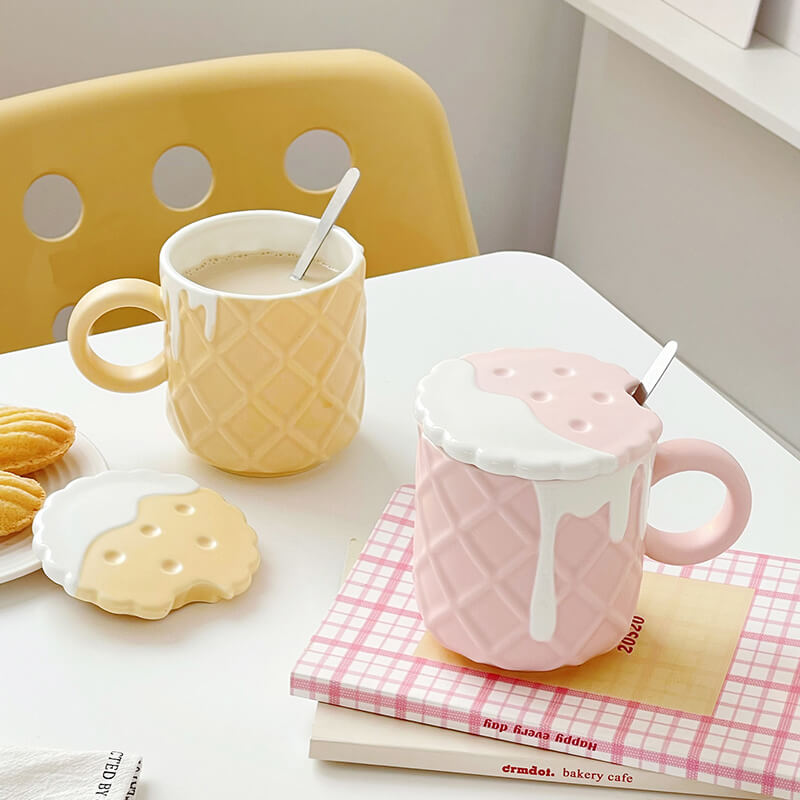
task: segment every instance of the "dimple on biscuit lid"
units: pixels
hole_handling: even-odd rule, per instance
[[[629,392],[640,382],[623,368],[584,354],[562,352],[554,349],[502,349],[443,361],[418,383],[414,413],[424,436],[452,458],[491,473],[539,481],[556,480],[581,480],[612,473],[647,456],[662,432],[662,423],[655,413],[637,403]]]
[[[110,471],[78,479],[49,496],[33,522],[33,548],[47,576],[73,597],[92,603],[110,612],[157,619],[190,602],[213,602],[234,597],[247,589],[260,562],[255,533],[239,510],[214,491],[201,487],[189,477],[147,470]]]

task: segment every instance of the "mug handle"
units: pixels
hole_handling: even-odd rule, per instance
[[[726,495],[722,509],[713,519],[696,529],[678,533],[665,532],[648,524],[645,536],[645,550],[649,557],[669,564],[684,565],[698,563],[717,556],[733,545],[745,528],[751,511],[751,489],[744,471],[730,453],[715,444],[700,439],[678,439],[658,445],[653,467],[652,486],[666,477],[682,471],[701,471],[715,476],[726,485]]]
[[[127,278],[105,282],[88,291],[76,305],[69,319],[67,338],[73,360],[85,377],[100,387],[117,392],[140,392],[154,387],[167,379],[167,367],[163,350],[147,362],[130,366],[114,364],[103,359],[91,349],[88,339],[92,326],[103,314],[119,308],[130,307],[147,310],[163,321],[165,314],[160,288],[157,284],[141,279]]]

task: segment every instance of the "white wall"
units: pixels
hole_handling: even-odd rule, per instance
[[[167,64],[247,53],[322,48],[359,47],[381,51],[413,68],[435,88],[448,112],[480,246],[485,251],[516,248],[550,253],[553,242],[582,21],[583,17],[558,0],[409,0],[400,3],[377,0],[54,0],[0,0],[0,97],[102,75]]]
[[[682,359],[795,447],[800,447],[800,339],[798,335],[798,300],[800,296],[800,152],[661,64],[594,23],[587,21],[574,108],[555,254],[659,340],[678,339]]]

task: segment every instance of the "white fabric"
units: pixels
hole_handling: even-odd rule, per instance
[[[141,756],[120,751],[100,752],[69,752],[54,750],[38,750],[13,747],[0,747],[0,800],[89,800],[93,798],[105,798],[109,800],[127,800],[135,796],[141,764]]]

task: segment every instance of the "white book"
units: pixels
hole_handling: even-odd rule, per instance
[[[312,728],[309,755],[315,759],[391,767],[449,772],[539,781],[599,786],[733,798],[760,798],[762,796],[713,784],[641,769],[613,765],[607,762],[489,738],[319,702],[317,706]],[[348,547],[344,575],[348,573],[361,551],[363,542],[351,538]]]
[[[734,798],[757,798],[761,796],[716,785],[629,767],[619,767],[605,762],[459,732],[318,702],[312,729],[309,754],[314,759],[383,766],[449,772],[530,780]]]

